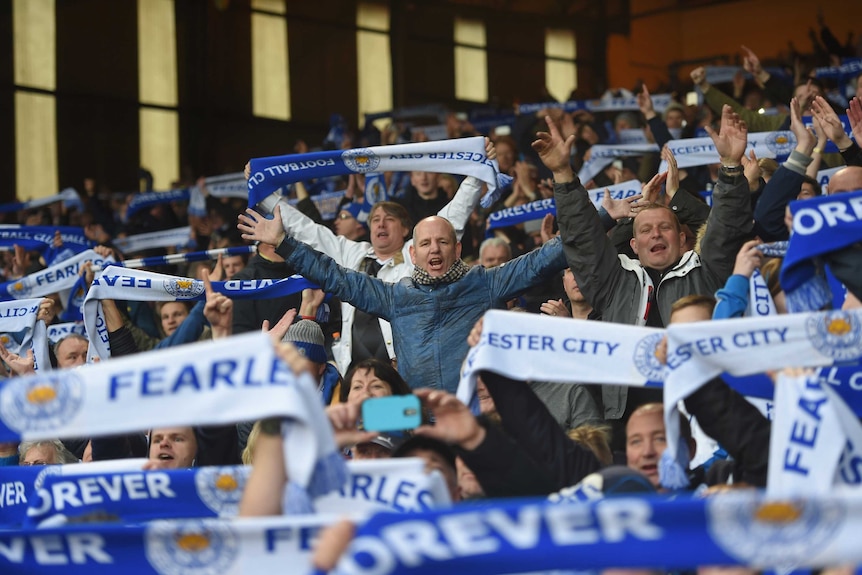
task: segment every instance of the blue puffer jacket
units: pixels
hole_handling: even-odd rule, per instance
[[[495,268],[474,267],[460,280],[447,284],[431,286],[416,284],[410,277],[393,284],[339,266],[331,258],[287,237],[276,250],[285,259],[287,264],[308,279],[317,283],[326,291],[368,313],[379,316],[391,323],[399,372],[412,388],[430,387],[456,392],[461,364],[468,351],[466,339],[473,325],[489,308],[505,308],[505,302],[531,287],[546,281],[567,267],[560,240],[554,239],[541,248]]]

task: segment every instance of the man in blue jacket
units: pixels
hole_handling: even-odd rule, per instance
[[[385,319],[392,325],[399,371],[412,388],[430,387],[455,392],[458,383],[460,366],[469,349],[465,339],[473,325],[489,308],[505,308],[505,302],[533,286],[549,280],[567,267],[560,242],[556,238],[539,249],[495,268],[469,267],[460,259],[461,249],[451,222],[435,215],[421,221],[414,227],[414,242],[409,251],[415,267],[412,276],[392,284],[337,265],[332,259],[286,236],[278,206],[272,220],[265,220],[251,210],[241,216],[238,226],[245,239],[256,240],[273,245],[289,266],[330,293],[368,313]]]

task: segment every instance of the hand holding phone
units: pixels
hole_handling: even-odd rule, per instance
[[[363,428],[368,431],[382,432],[413,429],[421,425],[421,405],[418,396],[411,395],[393,396],[366,399],[361,406]]]

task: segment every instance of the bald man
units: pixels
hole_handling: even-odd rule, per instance
[[[321,286],[324,290],[366,312],[389,321],[392,326],[399,371],[412,388],[429,387],[453,392],[457,389],[460,366],[468,351],[467,336],[475,322],[490,308],[506,309],[506,302],[533,286],[547,281],[567,267],[559,239],[555,239],[539,249],[502,265],[489,269],[479,266],[471,268],[460,259],[461,247],[451,222],[438,216],[426,217],[415,226],[409,253],[414,266],[412,275],[393,284],[338,265],[334,260],[286,236],[277,206],[272,220],[263,219],[250,210],[240,218],[239,228],[245,238],[277,246],[277,253],[300,274]]]

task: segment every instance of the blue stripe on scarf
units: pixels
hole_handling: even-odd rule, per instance
[[[191,188],[184,188],[160,192],[149,192],[135,195],[130,202],[125,217],[126,220],[130,219],[133,215],[142,210],[164,203],[168,203],[174,201],[189,201],[191,196]]]
[[[76,254],[93,246],[95,244],[87,238],[82,228],[62,226],[36,226],[0,225],[0,248],[10,249],[15,245],[23,246],[28,251],[34,250],[47,253],[46,260],[55,260],[57,255],[51,256],[65,250],[71,250],[71,253]],[[63,244],[61,248],[53,248],[54,235],[56,231],[60,231]]]
[[[793,230],[781,272],[780,280],[786,296],[790,312],[818,310],[832,300],[828,285],[817,269],[816,259],[834,251],[842,249],[862,240],[862,190],[792,202],[790,208],[794,215]]]

